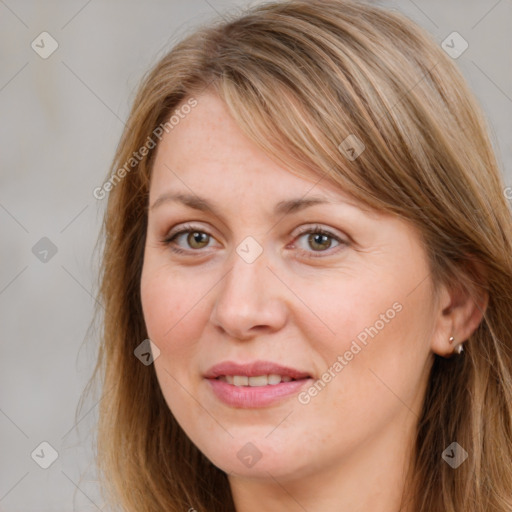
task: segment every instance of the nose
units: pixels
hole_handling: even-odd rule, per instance
[[[231,270],[226,273],[224,277],[214,289],[217,293],[211,315],[211,321],[215,327],[231,337],[240,340],[248,340],[258,335],[271,333],[280,330],[285,324],[287,320],[288,310],[285,298],[286,288],[269,267],[265,251],[254,262],[248,263],[233,250]]]

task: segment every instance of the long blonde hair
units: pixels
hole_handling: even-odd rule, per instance
[[[143,159],[130,160],[162,128],[178,107],[207,88],[215,91],[226,104],[240,128],[274,160],[290,169],[307,169],[333,180],[367,206],[400,216],[418,227],[428,255],[434,283],[458,284],[475,294],[484,289],[490,298],[481,323],[467,341],[462,355],[451,360],[435,355],[417,434],[409,490],[412,509],[418,512],[511,512],[512,500],[512,222],[500,170],[489,139],[483,113],[451,58],[421,29],[401,14],[350,0],[292,1],[263,3],[240,15],[200,27],[175,46],[144,77],[102,191],[110,191],[101,235],[105,239],[99,283],[103,331],[97,364],[91,382],[102,381],[97,438],[98,462],[105,495],[112,509],[131,512],[214,511],[235,511],[227,475],[208,460],[189,440],[164,401],[153,367],[142,365],[133,351],[147,337],[139,292],[146,231],[149,183],[155,148],[150,148]],[[454,471],[440,455],[455,440],[470,454],[467,460]],[[347,158],[345,141],[365,144],[358,158]]]

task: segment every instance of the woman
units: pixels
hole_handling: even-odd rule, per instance
[[[97,195],[108,193],[101,293],[105,311],[103,339],[95,374],[103,381],[97,455],[109,503],[127,511],[357,511],[512,511],[512,292],[512,224],[501,178],[481,111],[449,56],[412,22],[397,13],[351,1],[289,1],[258,6],[238,18],[198,29],[159,61],[141,84],[110,173]]]

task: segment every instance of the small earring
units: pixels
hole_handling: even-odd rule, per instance
[[[460,344],[455,348],[455,352],[460,355],[463,351],[464,350],[463,345],[462,343]]]
[[[454,341],[454,337],[452,336],[450,336],[449,341],[449,342],[451,345]]]

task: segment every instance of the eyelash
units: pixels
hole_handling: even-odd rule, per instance
[[[212,235],[196,226],[189,224],[184,224],[181,230],[163,239],[162,243],[170,248],[174,252],[180,254],[189,254],[192,252],[200,252],[200,249],[196,249],[186,250],[176,247],[174,240],[181,235],[189,233],[193,231],[205,234],[212,237]],[[331,232],[319,226],[315,226],[306,228],[297,234],[296,239],[306,234],[321,234],[333,239],[341,245],[339,246],[348,245],[347,241],[340,238]],[[306,251],[302,250],[303,253],[310,253],[305,257],[314,258],[322,257],[322,255],[315,255],[310,252],[312,251]],[[330,256],[329,250],[324,251],[315,251],[318,253],[328,253]]]

